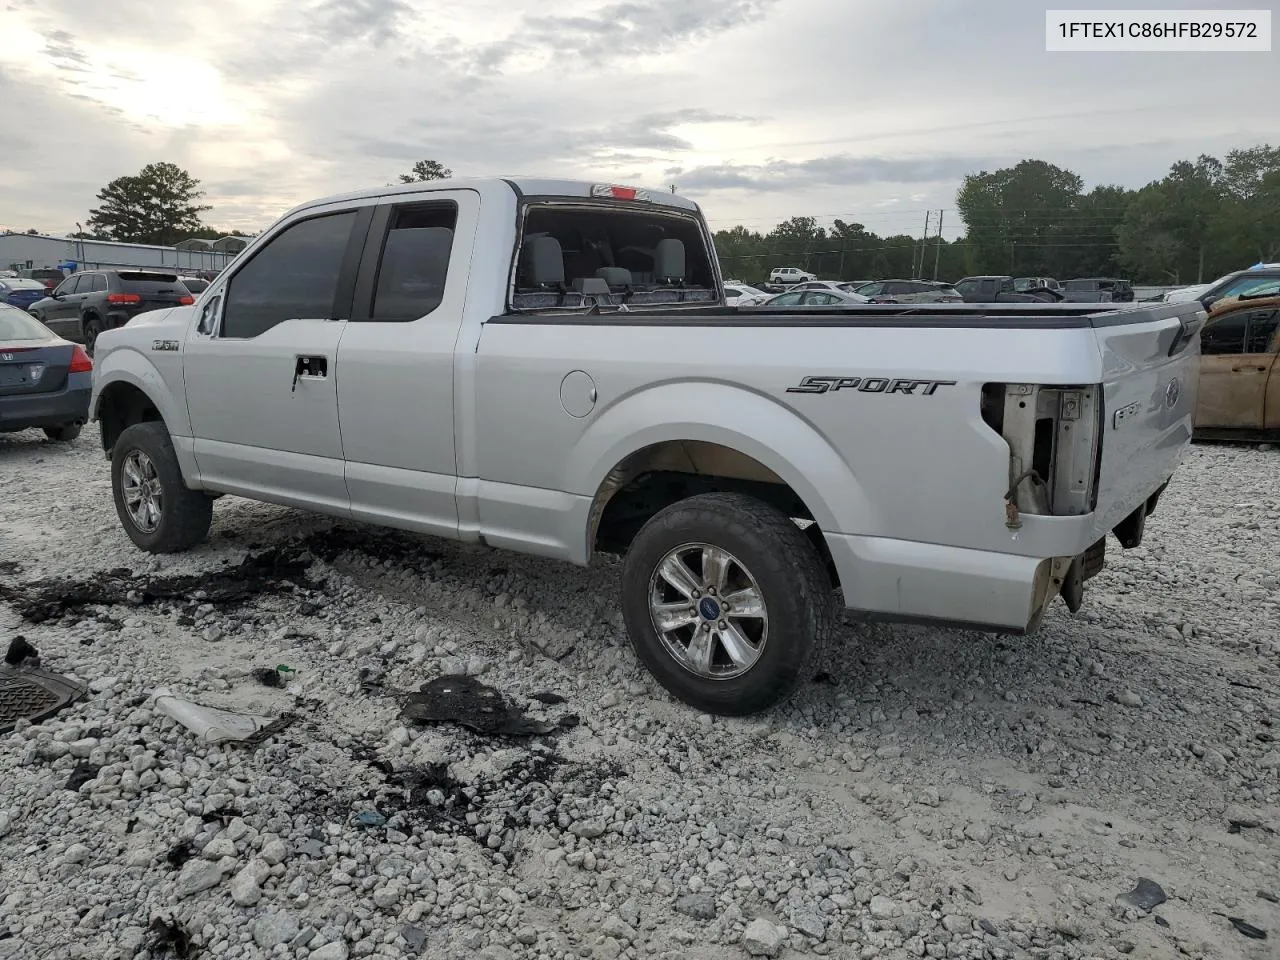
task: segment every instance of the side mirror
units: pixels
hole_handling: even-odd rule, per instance
[[[49,292],[49,297],[56,300],[62,300],[64,297],[66,295],[56,290]]]

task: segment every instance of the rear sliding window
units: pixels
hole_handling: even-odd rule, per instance
[[[612,207],[605,204],[533,203],[526,208],[521,247],[517,257],[511,306],[516,311],[585,308],[597,305],[640,306],[717,302],[719,298],[712,265],[698,219],[662,208]]]

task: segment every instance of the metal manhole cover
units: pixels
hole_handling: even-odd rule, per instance
[[[60,675],[37,669],[15,669],[5,666],[0,668],[0,733],[11,731],[19,720],[29,720],[34,723],[47,718],[85,693],[85,686]]]

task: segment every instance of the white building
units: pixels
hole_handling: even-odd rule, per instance
[[[65,274],[85,269],[162,268],[182,272],[218,272],[246,246],[250,238],[226,237],[213,241],[194,239],[182,241],[175,246],[157,246],[98,240],[76,239],[17,233],[0,234],[0,270],[61,269]]]

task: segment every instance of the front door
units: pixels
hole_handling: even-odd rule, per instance
[[[53,292],[55,298],[41,308],[43,319],[47,326],[60,336],[79,341],[81,337],[79,318],[79,306],[84,297],[76,292],[83,275],[74,274],[58,285]]]
[[[197,465],[206,488],[346,516],[349,506],[344,477],[336,384],[337,349],[350,308],[356,265],[372,207],[308,214],[285,225],[215,287],[186,341],[184,375]]]
[[[1257,431],[1264,428],[1268,381],[1276,358],[1274,346],[1280,321],[1280,313],[1274,308],[1260,309],[1238,309],[1217,318],[1206,327],[1201,336],[1201,369],[1195,424],[1197,428]]]
[[[338,349],[338,404],[352,516],[356,519],[450,537],[457,537],[454,351],[463,315],[481,198],[475,191],[450,190],[405,197],[378,207],[365,246],[352,312]]]

